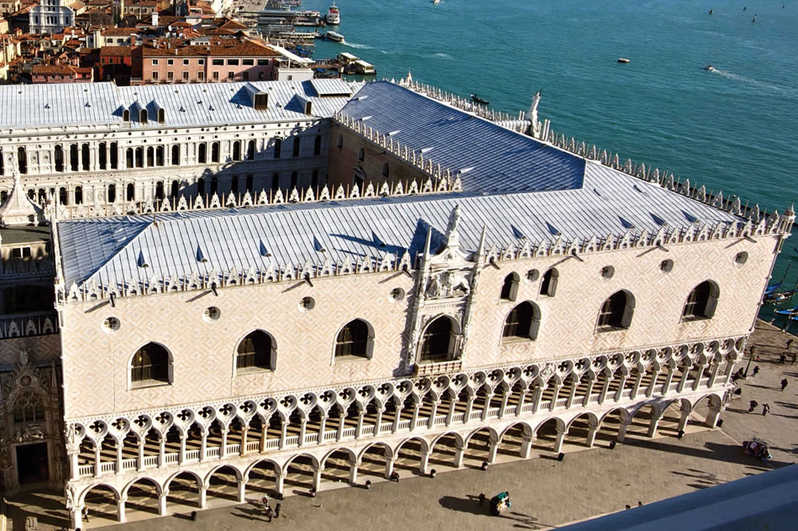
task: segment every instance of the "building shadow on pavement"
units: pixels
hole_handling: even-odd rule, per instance
[[[54,497],[41,496],[34,492],[28,492],[7,499],[6,508],[6,515],[11,523],[11,530],[24,530],[27,516],[35,516],[39,524],[43,524],[57,528],[66,528],[69,524],[68,514],[62,502],[63,496],[60,492]],[[36,507],[35,512],[26,510],[19,505],[26,507]],[[49,494],[56,491],[42,491]]]
[[[671,444],[658,440],[652,440],[633,438],[628,438],[624,441],[625,445],[651,449],[653,450],[676,453],[689,456],[746,465],[759,471],[764,471],[792,464],[788,462],[770,460],[766,464],[753,457],[745,454],[741,446],[734,444],[724,444],[713,442],[706,442],[703,448],[696,448]]]

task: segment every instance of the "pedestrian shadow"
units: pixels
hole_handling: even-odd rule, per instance
[[[790,409],[798,409],[798,404],[781,401],[775,401],[775,404],[782,407]]]
[[[445,508],[456,511],[479,515],[490,515],[490,505],[488,500],[481,504],[478,496],[469,496],[466,498],[460,498],[452,496],[444,496],[439,499],[439,504]]]
[[[763,389],[773,390],[778,388],[773,386],[769,386],[756,384],[747,383],[746,386],[751,387]]]

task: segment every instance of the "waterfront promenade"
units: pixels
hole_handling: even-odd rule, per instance
[[[591,450],[568,446],[562,463],[543,451],[536,459],[520,460],[499,454],[496,464],[483,473],[472,460],[463,470],[455,471],[440,463],[431,464],[439,472],[435,478],[420,477],[400,468],[401,482],[376,482],[371,489],[344,487],[345,483],[322,482],[322,490],[314,499],[299,491],[282,501],[281,517],[268,524],[255,503],[220,506],[199,513],[196,523],[186,513],[141,521],[150,514],[130,509],[125,531],[209,529],[370,529],[376,526],[388,529],[411,526],[433,529],[483,529],[490,525],[500,529],[542,529],[643,504],[798,462],[798,443],[794,435],[798,426],[798,363],[782,365],[777,361],[789,335],[760,321],[751,342],[761,357],[759,374],[743,384],[742,398],[729,402],[721,429],[708,430],[691,421],[682,440],[670,435],[670,430],[659,430],[664,435],[651,439],[633,430],[627,433],[626,441],[612,449],[602,440]],[[26,508],[37,515],[41,530],[66,525],[66,513],[60,505],[59,493],[44,494],[11,500],[10,518],[11,529],[24,529]],[[509,489],[513,503],[512,512],[500,518],[491,517],[477,499],[480,492],[491,495]],[[772,444],[773,462],[766,464],[743,454],[739,442],[756,434]],[[746,412],[750,399],[771,405],[770,415],[761,416],[761,405],[753,415]],[[92,517],[88,527],[114,524],[109,520]],[[781,393],[779,382],[786,376],[789,382],[787,389]],[[33,504],[46,505],[34,510]]]

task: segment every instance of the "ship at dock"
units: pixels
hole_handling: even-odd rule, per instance
[[[328,25],[336,25],[340,24],[340,11],[334,1],[329,7],[325,18]]]

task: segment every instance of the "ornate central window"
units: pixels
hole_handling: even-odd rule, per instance
[[[236,359],[236,369],[258,368],[262,369],[271,370],[276,370],[276,359],[274,345],[272,337],[259,329],[247,335],[238,345]]]
[[[629,328],[633,314],[634,308],[634,298],[631,293],[621,290],[611,295],[603,304],[599,313],[597,325],[597,330],[601,332]]]
[[[372,341],[373,337],[370,330],[370,326],[362,319],[356,319],[346,324],[339,332],[336,339],[335,348],[335,357],[360,357],[370,359],[372,352]]]
[[[171,362],[169,353],[163,346],[156,343],[149,343],[137,351],[134,355],[131,362],[131,383],[135,386],[143,386],[161,383],[170,383],[171,377]]]

